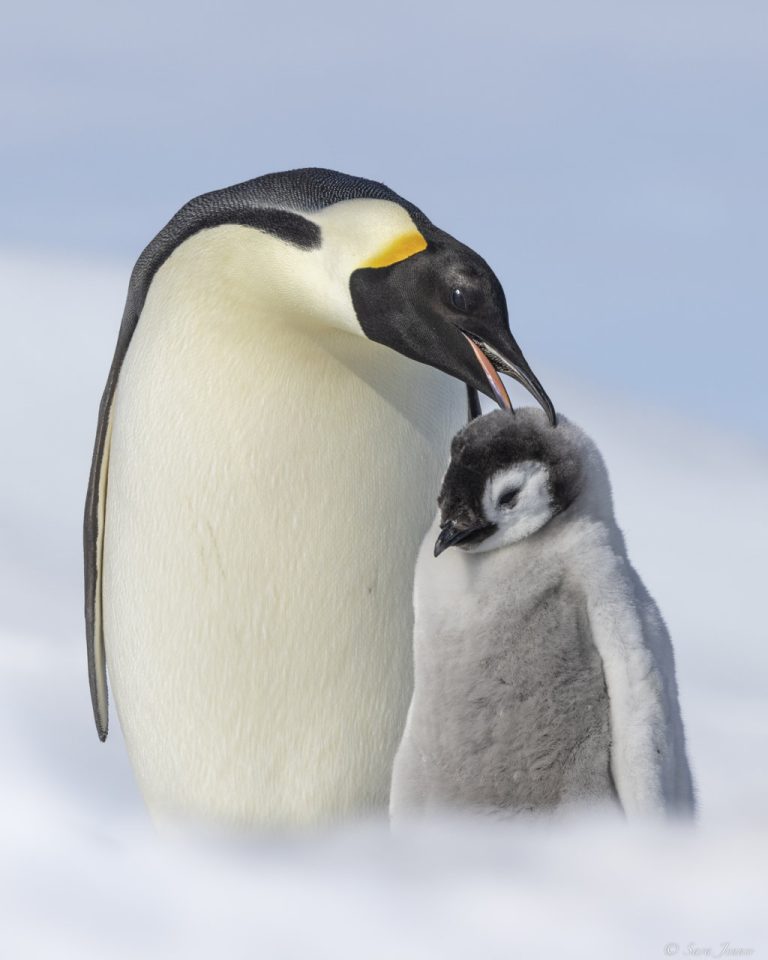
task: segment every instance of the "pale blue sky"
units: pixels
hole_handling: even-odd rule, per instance
[[[509,299],[512,328],[557,403],[557,372],[692,416],[715,419],[768,441],[764,375],[768,297],[768,7],[763,0],[669,0],[508,3],[277,3],[96,3],[29,3],[5,12],[0,47],[3,190],[0,246],[11,250],[77,253],[119,259],[128,270],[138,251],[180,205],[195,194],[269,171],[303,165],[323,165],[385,181],[488,259],[501,277]],[[62,303],[61,323],[77,323]],[[103,319],[116,329],[118,316]]]

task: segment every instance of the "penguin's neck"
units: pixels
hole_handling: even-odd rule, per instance
[[[443,419],[446,399],[464,391],[460,384],[440,372],[367,339],[358,325],[349,293],[330,281],[319,254],[303,250],[251,229],[234,225],[203,231],[186,242],[165,262],[152,284],[142,315],[142,327],[152,325],[181,362],[189,366],[190,383],[204,381],[216,370],[244,375],[249,370],[274,392],[264,396],[265,410],[279,404],[298,417],[312,419],[319,410],[329,411],[330,393],[342,391],[351,405],[345,417],[367,416],[366,403],[358,410],[358,401],[383,402],[394,408],[425,438],[435,437],[435,424]]]

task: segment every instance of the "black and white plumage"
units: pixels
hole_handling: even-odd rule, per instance
[[[508,403],[497,369],[517,375],[554,417],[554,410],[511,335],[501,284],[480,256],[432,224],[422,212],[382,184],[320,168],[268,175],[196,198],[182,208],[141,254],[132,275],[113,362],[100,408],[85,516],[85,613],[91,695],[99,737],[107,737],[107,671],[133,767],[152,812],[248,825],[311,823],[386,805],[391,765],[410,696],[411,574],[450,438],[465,420],[468,387]]]
[[[614,518],[607,472],[595,444],[576,426],[563,418],[555,429],[535,409],[525,408],[514,415],[500,410],[472,422],[456,435],[439,499],[440,511],[420,550],[415,577],[414,694],[394,768],[391,801],[393,821],[451,807],[511,814],[589,804],[619,804],[628,817],[694,811],[694,797],[679,706],[671,641],[660,613],[628,559],[623,538]]]

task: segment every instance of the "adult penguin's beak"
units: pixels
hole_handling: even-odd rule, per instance
[[[499,371],[506,373],[527,389],[544,410],[552,426],[557,426],[557,417],[553,404],[512,338],[508,349],[502,353],[482,338],[462,329],[463,335],[469,344],[487,380],[494,397],[501,408],[512,411],[512,405],[505,387],[499,375]],[[515,355],[513,360],[510,355]]]

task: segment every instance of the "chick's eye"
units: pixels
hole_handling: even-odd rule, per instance
[[[459,288],[453,288],[451,295],[451,299],[454,307],[461,312],[466,312],[466,299],[463,290]]]
[[[508,507],[513,505],[517,499],[521,488],[510,488],[501,494],[498,500],[498,507]]]

